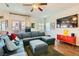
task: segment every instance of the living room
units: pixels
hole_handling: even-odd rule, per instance
[[[28,3],[30,4],[24,3],[0,3],[0,55],[3,56],[77,56],[79,55],[78,50],[79,52],[79,41],[78,37],[79,38],[78,24],[79,22],[78,20],[79,16],[78,18],[79,10],[79,3]]]

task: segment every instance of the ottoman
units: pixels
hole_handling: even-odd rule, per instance
[[[48,44],[54,44],[55,42],[55,38],[53,38],[49,36],[44,36],[43,38],[42,36],[42,41],[46,42]]]
[[[36,40],[34,40],[30,41],[30,45],[33,55],[40,55],[45,53],[48,52],[48,44],[38,39]]]

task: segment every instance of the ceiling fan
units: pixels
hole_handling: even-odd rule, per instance
[[[39,9],[38,10],[42,11],[44,10],[40,7],[43,6],[47,5],[47,3],[33,3],[31,4],[23,4],[23,6],[32,6],[32,9],[30,10],[31,12],[35,9]]]

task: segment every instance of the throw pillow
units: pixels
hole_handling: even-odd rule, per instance
[[[14,40],[16,40],[16,34],[14,33],[11,34],[11,39]]]
[[[2,38],[4,39],[5,43],[6,46],[9,51],[13,51],[18,49],[18,45],[17,47],[14,42],[11,41],[7,35],[4,35]]]

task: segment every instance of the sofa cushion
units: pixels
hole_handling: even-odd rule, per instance
[[[26,32],[18,33],[17,35],[20,39],[32,37],[44,36],[45,36],[45,33],[43,32],[39,32],[33,31],[35,32]]]
[[[45,36],[45,33],[43,32],[38,32],[38,36]]]
[[[23,39],[22,34],[18,33],[19,34],[16,34],[18,38]]]
[[[31,32],[26,32],[22,34],[23,38],[26,38],[31,37]]]
[[[49,44],[54,44],[55,42],[55,38],[47,36],[43,36],[42,38],[42,42],[43,41]]]
[[[37,37],[39,32],[31,32],[31,37]]]
[[[27,32],[20,32],[16,34],[18,38],[23,39],[23,35]]]

